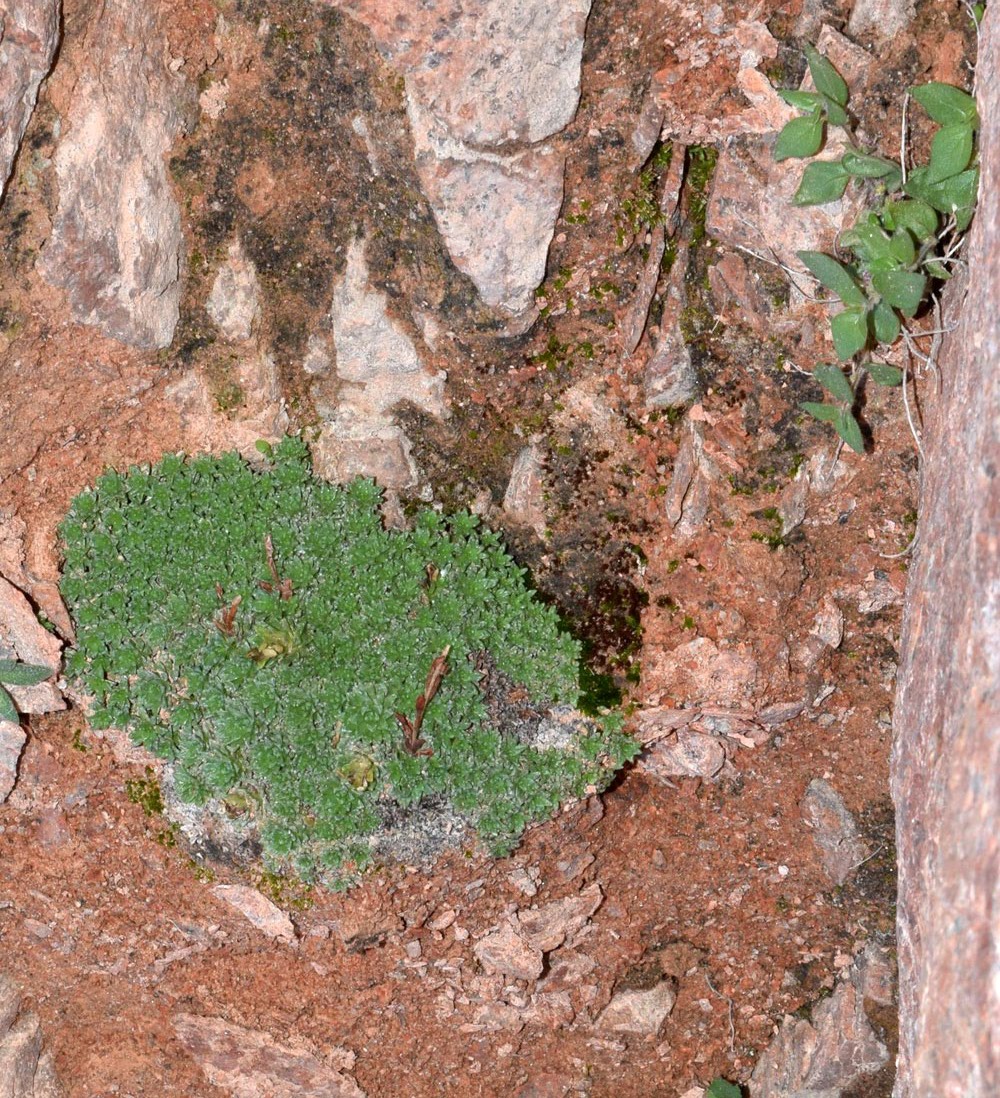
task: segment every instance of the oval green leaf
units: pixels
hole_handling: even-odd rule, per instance
[[[12,699],[7,691],[0,687],[0,720],[17,723],[19,720],[19,715]]]
[[[848,86],[833,64],[813,47],[806,45],[805,52],[810,74],[817,90],[823,95],[829,98],[842,107],[846,107],[849,95]]]
[[[848,267],[832,257],[820,252],[803,250],[796,253],[800,260],[814,277],[827,289],[836,294],[845,304],[863,307],[866,303],[866,299],[852,272]]]
[[[864,453],[864,441],[860,426],[851,412],[847,410],[840,410],[838,416],[833,425],[838,434],[851,449],[858,453]]]
[[[893,344],[899,335],[901,326],[899,318],[894,309],[884,301],[880,301],[873,310],[871,315],[874,334],[877,341],[884,344]]]
[[[814,418],[823,422],[835,422],[840,414],[840,409],[833,405],[815,402],[801,402],[800,407]]]
[[[872,276],[872,283],[885,302],[897,309],[905,316],[913,316],[917,310],[925,292],[927,280],[925,275],[919,273],[899,270],[874,272]]]
[[[893,234],[889,244],[892,255],[902,266],[907,267],[914,263],[917,257],[917,252],[913,237],[907,229],[899,229]]]
[[[818,110],[811,114],[793,119],[786,124],[778,135],[773,154],[775,161],[781,161],[790,158],[803,158],[815,155],[822,145],[823,127],[822,116]]]
[[[50,677],[55,672],[48,667],[8,660],[0,660],[0,682],[17,686],[35,685]]]
[[[844,153],[842,160],[845,169],[853,176],[864,178],[879,179],[885,177],[898,170],[895,163],[884,158],[873,155],[861,153],[855,150],[850,150]]]
[[[873,380],[880,385],[891,387],[899,386],[902,382],[903,378],[902,372],[898,369],[890,365],[878,363],[869,363],[868,370]]]
[[[793,198],[793,204],[797,206],[805,206],[821,204],[837,200],[842,197],[850,178],[849,174],[844,170],[839,161],[815,161],[805,168],[798,188]]]
[[[850,383],[839,366],[822,362],[814,368],[813,376],[826,391],[835,399],[842,402],[853,403],[854,393]]]
[[[849,360],[866,346],[869,337],[867,313],[863,308],[848,308],[831,318],[831,328],[835,350],[841,362]]]
[[[824,100],[820,93],[788,89],[778,89],[778,94],[782,100],[792,107],[811,112],[824,106]]]
[[[931,118],[940,125],[968,124],[978,126],[978,116],[974,99],[965,92],[951,85],[939,82],[932,82],[927,84],[910,88],[910,94],[924,109]]]
[[[956,124],[942,127],[933,138],[926,182],[930,184],[939,183],[963,172],[969,166],[973,149],[973,130],[968,124]]]

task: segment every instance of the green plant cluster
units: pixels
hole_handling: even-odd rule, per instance
[[[838,365],[822,364],[814,371],[815,378],[836,403],[805,402],[802,407],[815,418],[831,423],[842,439],[858,453],[864,450],[862,431],[853,411],[858,390],[866,375],[882,386],[899,386],[904,379],[899,369],[870,360],[872,347],[892,345],[900,336],[904,322],[916,315],[936,285],[950,277],[949,264],[974,213],[979,177],[975,143],[979,122],[974,98],[954,86],[934,82],[908,90],[938,127],[931,144],[929,162],[909,169],[872,152],[849,147],[838,160],[814,161],[805,168],[793,202],[801,207],[839,200],[852,180],[874,185],[877,204],[839,236],[838,247],[853,256],[848,262],[814,250],[796,253],[819,283],[844,305],[831,319],[832,338],[839,362],[851,364],[850,379]],[[810,47],[805,52],[815,91],[784,90],[779,93],[786,102],[806,113],[788,122],[779,134],[774,149],[775,160],[812,157],[821,150],[828,123],[849,129],[848,86],[829,60]]]
[[[304,442],[287,437],[257,470],[236,454],[190,459],[169,455],[154,467],[107,473],[75,500],[61,528],[65,551],[62,592],[77,626],[77,643],[66,669],[95,696],[92,724],[128,728],[135,741],[173,763],[174,790],[187,803],[220,800],[230,813],[253,817],[269,864],[334,879],[344,862],[365,863],[368,836],[390,811],[444,798],[495,849],[510,848],[529,822],[543,817],[591,784],[603,785],[636,748],[612,717],[581,732],[571,750],[542,750],[491,724],[473,658],[482,652],[540,705],[576,701],[580,646],[561,629],[555,612],[537,601],[498,537],[465,512],[446,519],[431,510],[418,515],[412,531],[386,531],[379,518],[380,490],[368,479],[337,487],[313,478]],[[408,750],[402,727],[425,707],[421,751]],[[448,666],[437,690],[423,693],[433,663],[444,655]]]
[[[4,686],[24,686],[35,685],[42,682],[53,674],[52,669],[44,666],[31,664],[16,660],[2,659],[0,663],[0,685],[0,704],[0,719],[17,723],[19,716],[14,700]]]

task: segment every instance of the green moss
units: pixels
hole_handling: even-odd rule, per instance
[[[129,801],[140,806],[147,817],[162,814],[164,807],[161,789],[152,767],[145,767],[145,778],[138,778],[128,779],[125,783],[125,792]]]
[[[365,840],[392,806],[407,808],[430,796],[445,801],[474,825],[494,849],[510,848],[528,822],[542,818],[584,785],[604,785],[636,747],[609,724],[583,733],[577,746],[555,755],[523,742],[491,714],[477,662],[483,653],[539,707],[578,702],[581,647],[561,629],[555,611],[538,603],[495,533],[482,530],[472,515],[419,512],[411,532],[385,531],[379,518],[380,491],[368,480],[340,488],[312,478],[304,442],[287,438],[258,470],[235,454],[186,460],[170,455],[157,466],[107,474],[75,500],[61,531],[66,550],[62,592],[76,624],[77,646],[67,659],[67,672],[95,696],[93,726],[127,728],[135,741],[173,764],[173,786],[182,801],[251,804],[269,865],[304,876],[336,879],[339,866],[362,856]],[[162,797],[151,773],[128,784],[127,794],[149,813],[162,811]],[[427,685],[435,661],[444,658],[446,672],[433,693]],[[407,740],[403,724],[421,716],[419,735]],[[366,760],[364,781],[358,779],[358,759]]]

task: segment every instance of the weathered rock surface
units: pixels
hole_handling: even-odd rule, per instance
[[[226,260],[219,268],[206,304],[207,312],[225,337],[234,342],[249,340],[260,315],[260,289],[255,265],[245,255],[238,239],[230,244]]]
[[[248,1029],[222,1020],[179,1013],[172,1018],[175,1031],[188,1052],[199,1064],[211,1084],[229,1092],[237,1098],[305,1098],[364,1098],[364,1093],[349,1074],[325,1063],[319,1055],[304,1044],[294,1046],[276,1042],[268,1033]],[[350,1063],[354,1057],[341,1051],[338,1059]]]
[[[1000,1076],[1000,982],[997,977],[1000,781],[1000,429],[1000,321],[996,307],[1000,291],[1000,20],[989,9],[983,23],[977,74],[980,93],[982,173],[977,214],[971,228],[967,257],[970,273],[957,331],[947,337],[937,385],[927,384],[923,445],[925,456],[916,554],[910,570],[895,713],[892,788],[896,808],[899,888],[897,923],[900,975],[900,1047],[896,1093],[901,1098],[989,1093]],[[965,277],[955,280],[953,303],[962,302]]]
[[[813,828],[813,837],[820,850],[824,868],[836,885],[841,885],[867,855],[867,851],[861,841],[855,821],[839,794],[824,779],[814,779],[809,784],[802,802],[803,814]]]
[[[28,600],[17,588],[0,577],[0,659],[19,660],[26,663],[50,667],[54,675],[60,666],[62,644],[58,638],[41,626]],[[50,712],[66,708],[60,690],[49,681],[30,686],[10,686],[6,688],[13,698],[19,711],[26,714]]]
[[[697,373],[693,365],[690,351],[681,328],[681,317],[687,305],[687,297],[684,280],[688,261],[688,245],[682,244],[678,248],[664,296],[658,342],[647,365],[644,380],[646,405],[655,408],[668,408],[688,404],[695,398],[698,388]]]
[[[60,20],[60,0],[18,0],[10,4],[5,3],[0,13],[0,200],[2,200],[16,154],[35,105],[40,84],[50,69],[59,38]]]
[[[74,318],[128,344],[143,348],[168,347],[178,320],[182,239],[180,215],[167,173],[165,155],[184,128],[187,103],[192,97],[182,76],[168,69],[166,41],[153,7],[124,0],[109,0],[95,9],[86,57],[74,83],[55,160],[59,199],[50,239],[40,258],[40,270],[47,281],[66,290]]]
[[[837,1098],[862,1076],[878,1071],[888,1061],[889,1051],[876,1035],[865,1011],[865,999],[884,1006],[891,1002],[891,971],[886,953],[873,943],[850,969],[831,997],[814,1008],[811,1022],[787,1016],[778,1035],[761,1057],[751,1077],[750,1090],[752,1098]]]
[[[663,684],[663,689],[690,703],[702,702],[723,706],[735,706],[746,701],[757,677],[757,664],[749,655],[739,651],[720,649],[708,637],[700,637],[658,656],[653,655],[658,681]]]
[[[313,455],[317,473],[332,480],[346,480],[357,475],[371,476],[390,489],[415,485],[419,476],[404,432],[392,419],[393,409],[405,402],[432,416],[445,416],[444,373],[425,371],[413,340],[387,312],[385,295],[371,286],[362,241],[355,241],[348,251],[347,266],[334,291],[330,316],[336,361],[335,376],[323,376],[322,339],[314,339],[310,352],[313,369],[319,376],[313,390],[317,407],[325,422]]]
[[[437,0],[418,6],[374,0],[330,0],[370,28],[382,53],[403,75],[418,172],[447,248],[457,267],[471,278],[485,303],[515,315],[530,312],[533,292],[543,278],[547,251],[562,198],[563,156],[543,142],[569,124],[578,103],[583,34],[591,0],[571,0],[554,6],[546,0],[494,0],[456,5]]]
[[[778,262],[810,279],[796,254],[798,250],[830,251],[840,229],[857,218],[863,203],[857,188],[849,188],[843,199],[817,206],[797,207],[791,202],[802,176],[803,162],[795,159],[775,162],[772,151],[778,130],[799,112],[787,107],[774,120],[773,131],[727,145],[720,153],[707,210],[706,229],[715,240]],[[873,58],[826,26],[816,46],[834,62],[855,90],[866,81]],[[830,126],[826,144],[817,160],[839,159],[850,143],[843,130]],[[802,87],[813,88],[807,74]]]
[[[288,426],[288,415],[281,397],[276,364],[270,355],[256,350],[251,350],[240,356],[232,368],[231,381],[239,395],[239,405],[228,415],[222,415],[218,397],[206,377],[196,369],[186,371],[166,388],[165,395],[177,410],[182,426],[197,448],[237,449],[244,454],[253,454],[257,440],[277,442]]]
[[[6,975],[0,974],[0,1098],[59,1098],[62,1092],[55,1074],[51,1053],[42,1049],[42,1035],[39,1020],[34,1014],[20,1014],[20,992]]]

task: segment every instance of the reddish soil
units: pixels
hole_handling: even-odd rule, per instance
[[[252,877],[291,914],[299,934],[296,948],[270,941],[210,894],[211,881],[249,880],[232,867],[195,863],[161,816],[147,814],[125,787],[144,770],[119,762],[78,710],[31,719],[17,790],[0,810],[0,965],[23,986],[69,1095],[219,1096],[176,1037],[170,1018],[178,1012],[217,1017],[288,1040],[355,1053],[352,1074],[367,1095],[676,1096],[719,1075],[744,1083],[783,1016],[815,1002],[872,935],[892,935],[894,918],[893,820],[887,782],[897,638],[917,483],[915,452],[896,393],[875,393],[864,412],[875,442],[869,455],[842,452],[830,491],[810,494],[805,522],[783,540],[776,537],[773,512],[802,464],[833,461],[835,440],[796,409],[819,390],[782,360],[782,348],[732,326],[696,332],[706,449],[717,469],[704,522],[683,542],[666,518],[665,495],[686,426],[644,410],[641,387],[645,350],[625,359],[617,332],[641,269],[642,242],[617,244],[616,209],[635,179],[627,145],[648,75],[667,62],[657,6],[596,3],[588,38],[581,111],[571,134],[566,194],[544,298],[566,304],[511,344],[472,324],[447,361],[452,418],[445,424],[408,420],[418,461],[447,505],[466,504],[485,488],[499,505],[512,456],[530,434],[545,436],[550,493],[551,540],[511,529],[509,542],[545,592],[595,635],[595,656],[637,706],[686,704],[693,697],[670,667],[669,652],[698,636],[756,663],[756,678],[739,707],[752,713],[784,700],[806,706],[761,746],[737,748],[721,781],[660,783],[634,765],[606,792],[531,830],[512,857],[494,862],[473,848],[443,859],[429,872],[384,866],[345,896]],[[173,449],[225,448],[230,418],[220,412],[211,435],[193,437],[164,391],[187,361],[209,370],[210,348],[142,355],[66,321],[62,301],[33,271],[51,197],[13,185],[0,224],[13,277],[0,291],[5,327],[0,339],[0,507],[24,521],[27,563],[38,579],[57,579],[56,528],[72,498],[107,466],[149,461]],[[473,1022],[477,1005],[518,1000],[533,989],[484,975],[472,946],[508,912],[574,894],[593,881],[605,896],[587,931],[551,957],[587,959],[565,982],[576,1019],[491,1029]],[[855,814],[872,857],[840,888],[827,878],[799,805],[813,778],[827,778]],[[664,975],[676,979],[677,1003],[657,1036],[600,1031],[592,1023],[617,989],[648,986]],[[828,596],[844,611],[844,640],[807,668],[794,655]],[[572,387],[613,414],[610,432],[559,411]],[[685,81],[683,95],[716,104],[726,68],[712,61]],[[308,426],[312,415],[304,391],[288,381],[294,426]],[[904,79],[936,48],[925,17]],[[455,321],[474,314],[451,290],[458,276],[449,268],[440,279]],[[863,613],[858,600],[875,583],[892,592],[883,608]],[[52,148],[44,101],[26,140]],[[197,203],[186,210],[192,251],[202,234]],[[195,41],[204,29],[194,15],[171,33]],[[796,5],[771,3],[776,34]],[[534,897],[516,887],[520,868],[538,880]],[[284,305],[272,303],[269,315],[279,345]],[[888,1096],[892,1081],[883,1075],[864,1093]],[[599,153],[583,139],[596,128],[606,134]],[[259,188],[261,179],[241,176],[236,188]],[[245,76],[232,95],[254,98]],[[190,309],[180,336],[196,328]]]

